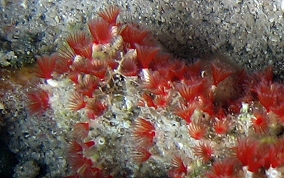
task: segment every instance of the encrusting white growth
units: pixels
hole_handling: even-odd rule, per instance
[[[284,13],[284,0],[280,0],[280,8]]]
[[[281,178],[282,176],[282,174],[278,171],[277,170],[277,169],[271,167],[267,170],[266,171],[267,178]]]

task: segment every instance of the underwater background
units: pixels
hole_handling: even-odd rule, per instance
[[[199,1],[195,0],[125,0],[117,1],[77,0],[73,1],[61,0],[0,0],[0,80],[0,107],[1,111],[0,124],[1,141],[0,168],[0,177],[108,177],[216,177],[220,176],[241,177],[281,177],[283,170],[282,158],[284,152],[283,129],[283,60],[283,26],[284,0],[250,0],[246,1],[218,0]],[[219,169],[226,166],[227,170],[220,173]]]

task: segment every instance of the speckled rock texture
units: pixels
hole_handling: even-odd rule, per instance
[[[251,71],[262,69],[268,65],[275,65],[275,74],[280,78],[284,77],[282,73],[283,55],[282,51],[283,45],[282,37],[283,33],[283,17],[284,3],[280,0],[250,0],[246,1],[218,0],[197,1],[193,0],[161,0],[157,1],[147,0],[129,0],[115,1],[111,0],[97,1],[84,0],[80,1],[41,0],[37,1],[18,0],[14,1],[8,0],[1,0],[1,47],[2,65],[8,65],[5,61],[13,61],[13,59],[21,62],[25,61],[30,62],[34,60],[33,55],[53,50],[60,43],[67,33],[86,26],[86,22],[94,16],[95,12],[109,5],[115,4],[121,7],[124,11],[120,18],[124,21],[138,23],[153,31],[156,36],[165,47],[179,57],[190,59],[213,53],[224,53]],[[12,51],[14,55],[6,57],[5,54]]]
[[[191,60],[215,53],[221,53],[229,56],[233,60],[250,71],[260,70],[269,65],[273,65],[275,75],[280,80],[284,78],[283,61],[284,55],[282,51],[283,45],[283,20],[284,4],[281,0],[249,0],[245,1],[239,0],[161,0],[157,1],[149,0],[124,0],[118,1],[108,0],[0,0],[0,65],[4,67],[11,66],[21,66],[25,63],[31,63],[35,61],[35,55],[49,54],[61,44],[68,34],[80,29],[87,29],[87,22],[96,16],[96,12],[112,5],[119,5],[122,10],[120,17],[121,21],[137,23],[143,27],[152,31],[163,47],[180,58]],[[16,154],[19,162],[15,169],[14,177],[60,177],[68,175],[67,165],[65,159],[65,150],[68,136],[63,128],[59,128],[51,117],[42,117],[37,120],[26,117],[23,93],[26,89],[21,85],[16,84],[9,88],[1,88],[1,102],[6,104],[0,108],[7,121],[3,128],[7,130],[10,141],[8,145],[11,151]],[[1,78],[2,81],[10,80]]]

